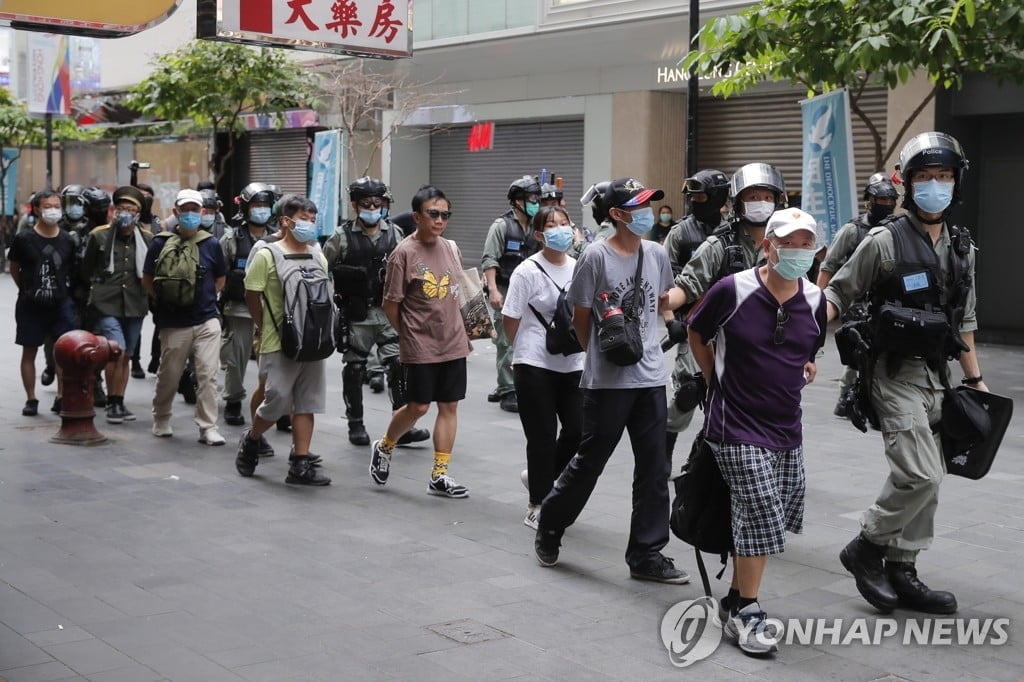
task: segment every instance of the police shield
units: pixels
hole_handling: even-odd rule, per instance
[[[943,454],[948,473],[976,480],[982,478],[988,473],[1012,416],[1013,403],[1011,398],[962,386],[947,391],[943,401],[941,433]]]

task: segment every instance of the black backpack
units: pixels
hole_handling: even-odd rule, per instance
[[[718,577],[723,574],[727,555],[733,550],[730,489],[722,476],[711,447],[700,431],[695,439],[687,461],[674,481],[676,495],[671,504],[670,515],[670,528],[677,537],[695,548],[698,566],[706,594],[711,597],[710,585],[701,552],[720,554],[723,568]]]
[[[553,355],[560,354],[566,356],[572,355],[583,351],[572,324],[572,308],[567,299],[567,289],[558,286],[542,266],[535,260],[531,260],[559,291],[553,317],[549,322],[530,303],[528,306],[546,331],[545,343],[547,352]]]
[[[276,242],[267,246],[273,256],[277,273],[282,285],[284,306],[283,317],[276,320],[264,293],[264,297],[281,341],[282,353],[289,359],[300,362],[309,362],[323,360],[335,352],[335,326],[337,314],[333,302],[333,295],[330,278],[326,269],[310,253],[298,254],[286,254]]]

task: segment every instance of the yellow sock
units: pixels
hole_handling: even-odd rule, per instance
[[[396,441],[390,439],[386,434],[381,437],[379,446],[380,450],[387,454],[391,454],[396,446]]]
[[[450,453],[439,452],[435,451],[434,455],[433,466],[431,474],[431,479],[435,479],[446,474],[451,455]]]

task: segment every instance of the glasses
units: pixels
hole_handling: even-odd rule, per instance
[[[786,338],[784,325],[789,321],[789,314],[780,306],[777,311],[776,320],[776,325],[773,336],[773,343],[776,345],[780,345],[785,342]]]
[[[380,199],[369,199],[358,202],[358,208],[371,210],[377,208],[381,208],[383,205],[383,201]]]
[[[952,171],[930,171],[926,169],[912,172],[911,182],[926,182],[932,180],[938,180],[939,182],[950,183],[955,181],[955,173]]]
[[[452,215],[452,211],[441,211],[434,209],[422,211],[422,213],[435,220],[439,218],[446,221],[449,220]]]
[[[140,210],[135,204],[128,203],[122,204],[115,205],[115,211],[120,212],[127,213],[136,214],[140,213]]]

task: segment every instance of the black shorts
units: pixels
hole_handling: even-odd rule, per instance
[[[25,347],[38,347],[43,345],[46,339],[56,340],[65,333],[75,329],[74,306],[69,297],[52,308],[46,308],[40,307],[26,300],[20,299],[16,304],[15,310],[16,330],[16,344]]]
[[[467,383],[467,366],[465,357],[453,360],[437,363],[403,365],[403,369],[407,401],[421,404],[458,402],[465,398]]]

